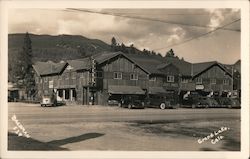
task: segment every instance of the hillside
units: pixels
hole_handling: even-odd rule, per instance
[[[89,55],[104,51],[108,51],[110,50],[110,46],[102,41],[101,40],[93,39],[89,39],[85,37],[76,35],[60,35],[56,36],[46,35],[38,35],[30,34],[30,38],[32,42],[32,45],[34,61],[48,61],[46,60],[58,61],[68,59],[72,59],[81,58],[87,55]],[[8,38],[9,46],[9,53],[8,53],[10,58],[14,58],[17,57],[18,51],[22,50],[24,35],[26,34],[9,34]]]

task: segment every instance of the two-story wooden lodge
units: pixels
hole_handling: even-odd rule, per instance
[[[106,105],[109,99],[119,99],[124,96],[131,95],[165,94],[177,99],[178,95],[182,95],[188,91],[193,91],[197,90],[207,92],[220,92],[217,94],[221,94],[224,92],[229,92],[233,89],[231,80],[232,76],[230,72],[221,64],[217,62],[212,62],[191,64],[185,61],[174,58],[170,58],[165,60],[161,60],[140,55],[127,55],[120,52],[107,52],[94,55],[83,59],[71,60],[64,62],[57,63],[49,62],[38,62],[33,66],[36,73],[36,80],[38,91],[38,97],[45,94],[56,92],[58,100],[63,100],[68,103],[89,104],[97,104]]]

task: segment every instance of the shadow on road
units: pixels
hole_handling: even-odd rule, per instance
[[[58,147],[59,146],[50,145],[47,143],[43,142],[30,138],[23,137],[21,136],[17,136],[16,134],[8,132],[8,150],[55,150],[60,151],[58,150],[63,150],[65,151],[69,149]]]
[[[105,134],[97,133],[88,133],[86,134],[85,134],[78,136],[68,138],[60,140],[56,140],[48,142],[48,144],[58,146],[64,145],[66,144],[78,142],[90,139],[99,137],[104,135]]]
[[[60,146],[71,143],[79,142],[90,139],[99,137],[104,135],[105,134],[97,133],[89,133],[77,136],[64,139],[60,140],[56,140],[48,142],[42,142],[31,138],[27,138],[22,136],[17,136],[16,134],[8,132],[8,150],[52,150],[50,151],[55,150],[60,151],[58,150],[63,150],[65,151],[70,149],[60,147]]]

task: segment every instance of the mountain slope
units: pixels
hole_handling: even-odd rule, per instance
[[[81,58],[87,55],[95,54],[99,52],[105,51],[109,51],[111,47],[107,44],[100,40],[94,39],[89,39],[85,37],[76,35],[60,35],[56,36],[46,35],[38,35],[30,34],[31,42],[32,40],[32,45],[34,61],[48,61],[46,60],[58,61],[68,59],[72,59]],[[9,51],[9,57],[14,57],[19,53],[17,52],[22,50],[24,35],[26,34],[9,34],[8,39],[9,45],[8,43]]]

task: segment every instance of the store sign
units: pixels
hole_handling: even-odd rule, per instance
[[[204,89],[204,85],[196,85],[196,90],[203,90]]]
[[[53,88],[53,80],[51,81],[49,81],[49,88]]]

